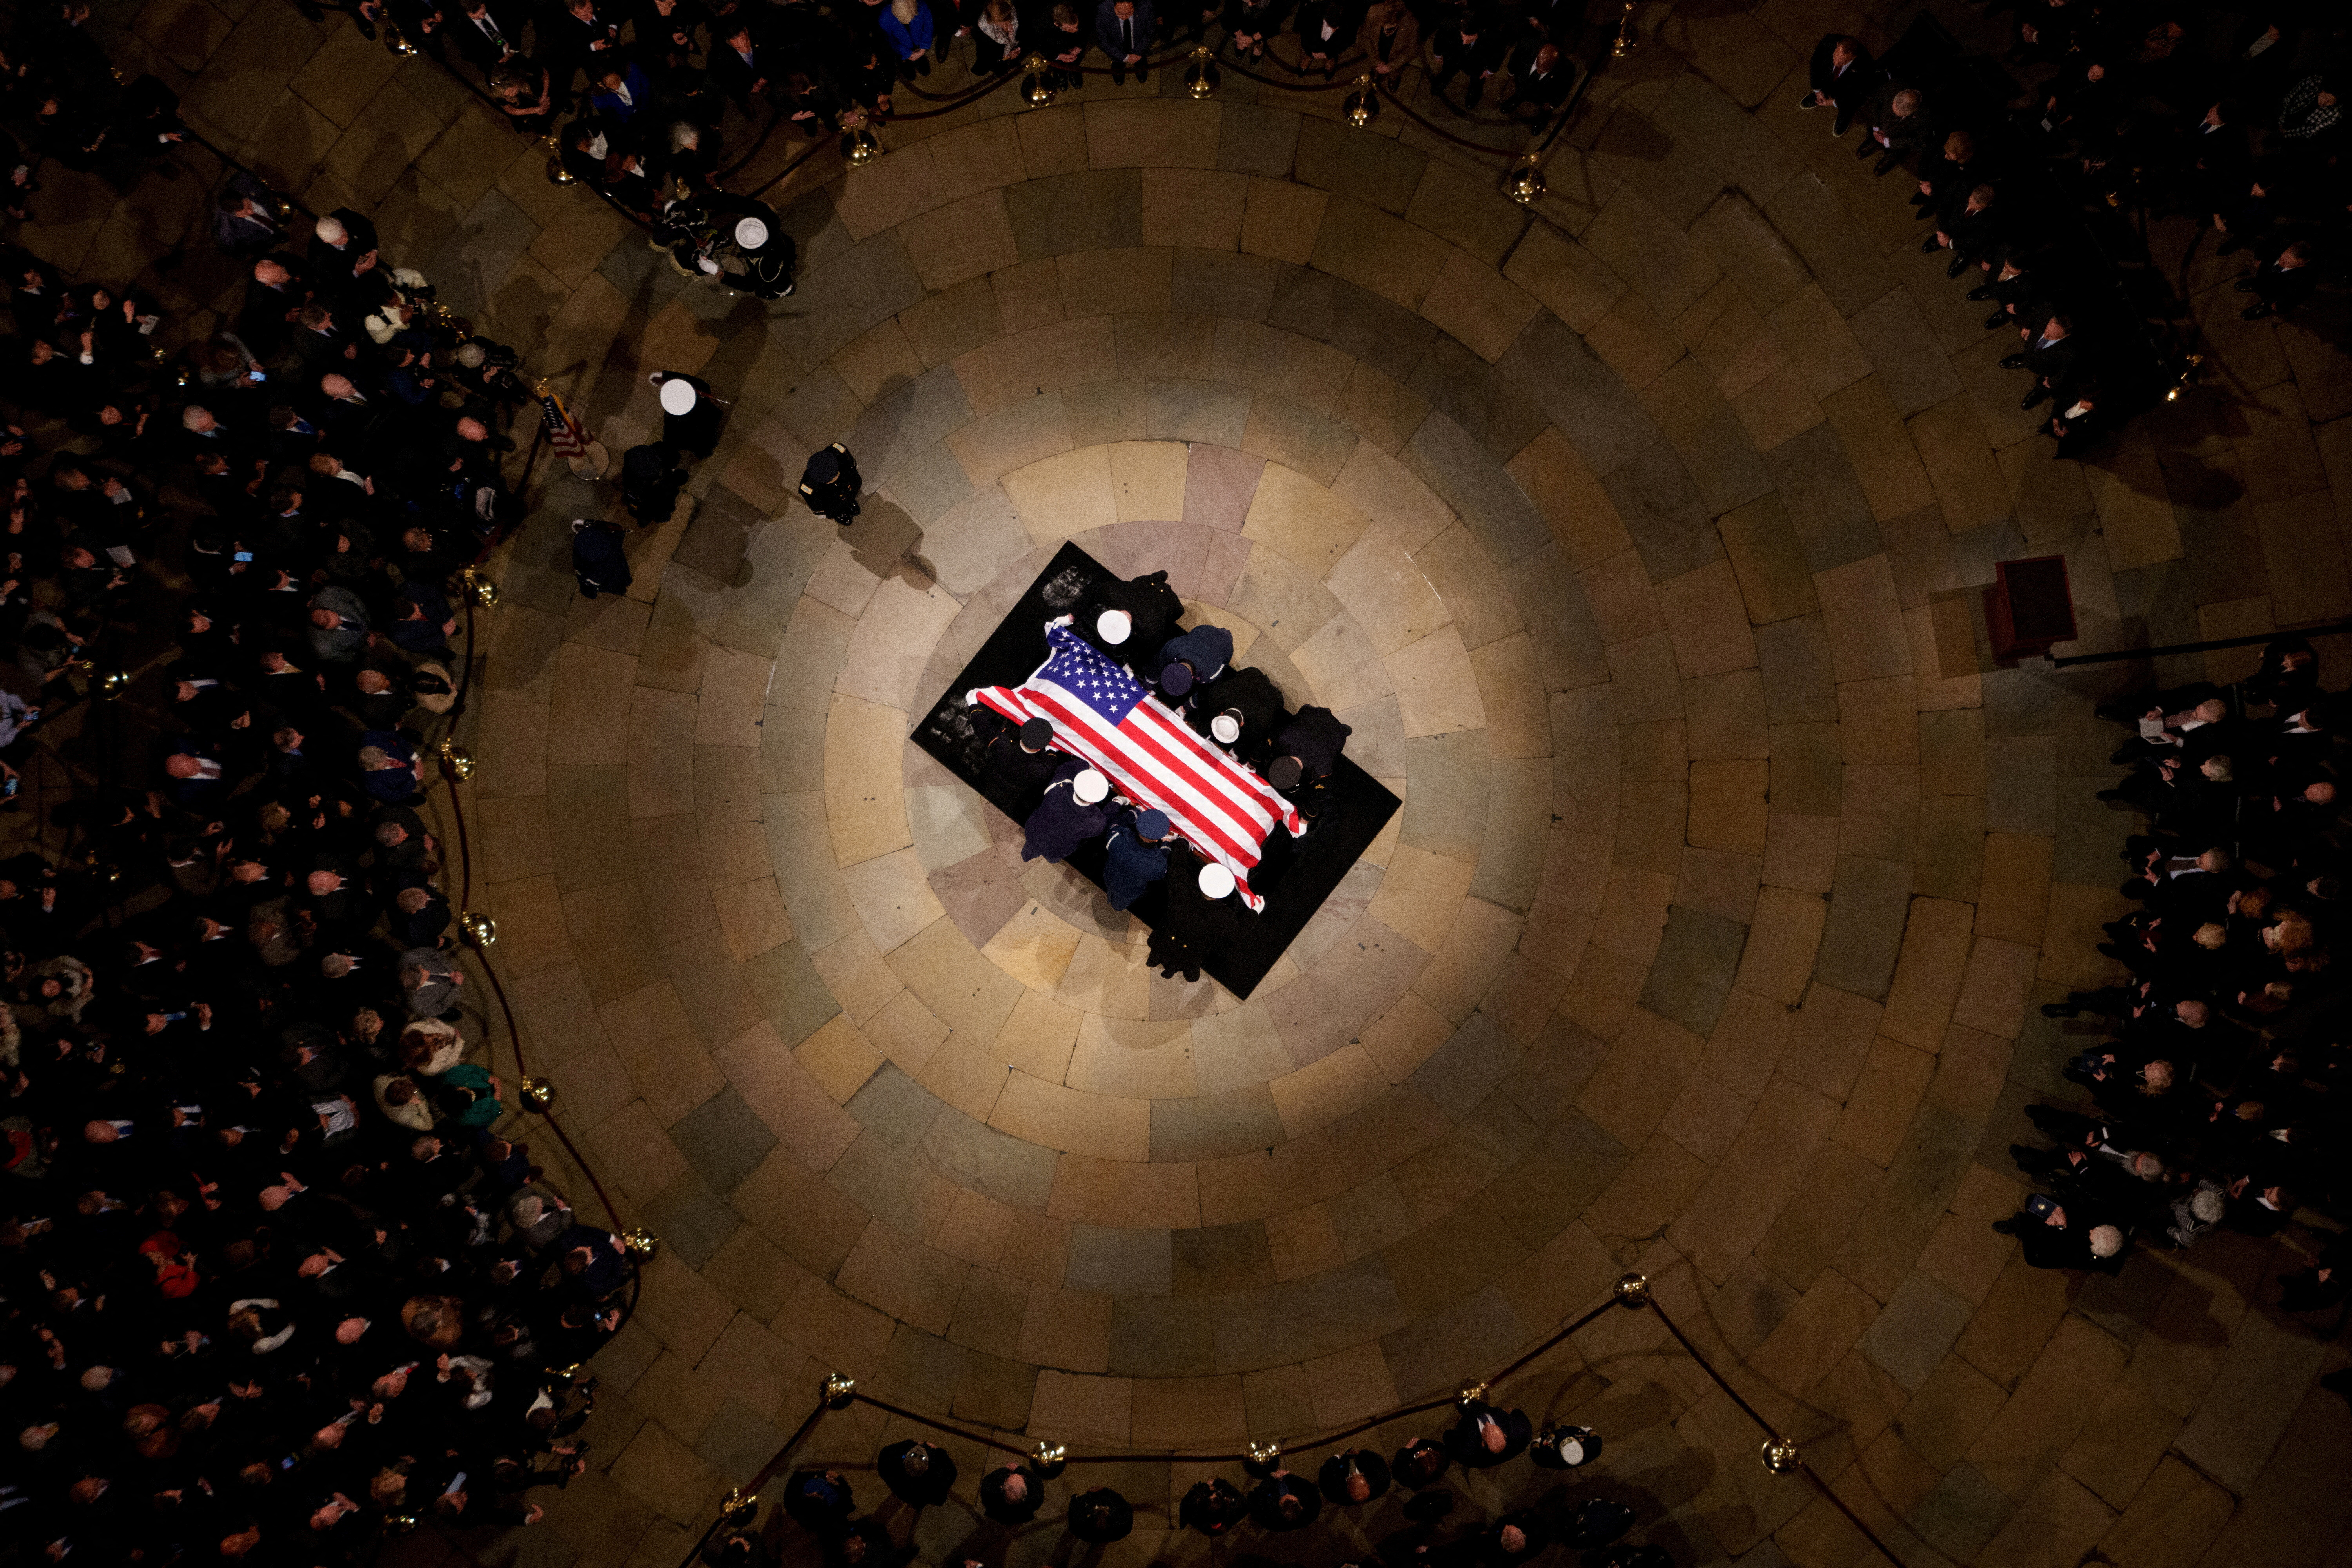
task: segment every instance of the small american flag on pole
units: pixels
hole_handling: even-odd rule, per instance
[[[1042,717],[1055,725],[1055,744],[1106,773],[1122,795],[1165,812],[1177,834],[1233,872],[1240,896],[1252,910],[1263,910],[1265,900],[1249,884],[1265,839],[1278,823],[1296,836],[1303,831],[1303,818],[1266,782],[1203,740],[1149,694],[1140,682],[1076,634],[1066,619],[1047,625],[1048,658],[1021,686],[977,689],[973,699],[1017,723]]]
[[[551,390],[541,395],[541,406],[551,446],[557,454],[567,458],[585,457],[588,450],[588,440],[583,429],[569,414],[557,395]]]

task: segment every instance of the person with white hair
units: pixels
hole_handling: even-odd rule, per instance
[[[1016,1464],[999,1468],[987,1473],[980,1483],[980,1499],[982,1511],[994,1522],[1011,1526],[1024,1525],[1035,1516],[1043,1501],[1044,1485],[1036,1474],[1025,1465]]]
[[[911,1437],[883,1447],[877,1458],[877,1471],[894,1495],[916,1508],[933,1506],[945,1502],[952,1490],[959,1472],[951,1457],[943,1449]]]

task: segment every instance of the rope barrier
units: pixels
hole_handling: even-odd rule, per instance
[[[1395,1421],[1480,1398],[1493,1383],[1512,1376],[1615,1308],[1651,1311],[1706,1375],[1766,1435],[1759,1457],[1772,1474],[1801,1474],[1895,1568],[1906,1568],[1905,1563],[1802,1458],[1801,1453],[1729,1383],[1658,1303],[1648,1279],[1629,1273],[1619,1280],[1609,1296],[1490,1375],[1465,1385],[1458,1395],[1438,1397],[1390,1409],[1339,1430],[1272,1444],[1253,1453],[1202,1453],[1185,1451],[1061,1454],[1053,1460],[1053,1474],[1068,1466],[1125,1464],[1265,1464],[1278,1461],[1281,1453],[1308,1451],[1341,1442]],[[748,1486],[731,1494],[720,1515],[703,1532],[680,1565],[689,1568],[711,1536],[722,1526],[743,1521],[756,1510],[759,1493],[791,1464],[793,1455],[829,1410],[863,1405],[992,1451],[1025,1458],[1030,1452],[1007,1440],[917,1412],[858,1390],[850,1379],[829,1377],[816,1408],[769,1459]]]

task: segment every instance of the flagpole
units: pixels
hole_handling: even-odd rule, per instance
[[[552,448],[564,458],[574,477],[587,482],[601,479],[610,471],[610,454],[605,446],[589,437],[578,420],[572,416],[549,384],[542,379],[535,384]]]

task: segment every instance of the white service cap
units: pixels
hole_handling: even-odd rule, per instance
[[[1109,783],[1106,776],[1097,770],[1089,768],[1077,774],[1073,783],[1073,793],[1076,799],[1082,804],[1090,805],[1099,803],[1108,795]]]
[[[747,216],[740,219],[735,227],[734,236],[737,245],[745,249],[756,249],[768,243],[769,232],[766,225],[757,217]]]
[[[1105,642],[1117,646],[1126,641],[1131,630],[1131,619],[1127,613],[1114,609],[1105,611],[1099,616],[1096,624],[1097,632]]]
[[[1236,742],[1241,732],[1240,721],[1231,712],[1221,712],[1211,720],[1211,732],[1214,739],[1221,743],[1230,745]]]
[[[697,395],[692,385],[683,378],[674,375],[664,378],[659,389],[660,405],[667,415],[683,416],[692,411],[697,402]]]
[[[1230,870],[1221,864],[1212,863],[1203,866],[1198,879],[1199,888],[1203,896],[1212,900],[1222,899],[1235,890],[1235,879]]]

